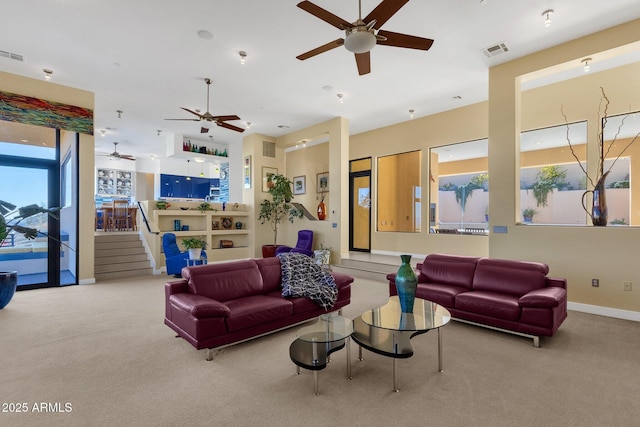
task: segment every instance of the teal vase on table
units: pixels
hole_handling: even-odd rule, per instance
[[[412,313],[414,305],[417,282],[417,278],[410,264],[411,259],[411,255],[401,255],[402,263],[396,275],[395,280],[396,287],[402,313]]]

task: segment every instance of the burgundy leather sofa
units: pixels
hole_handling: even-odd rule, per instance
[[[277,257],[243,260],[182,268],[182,279],[165,283],[165,324],[190,343],[197,349],[207,349],[207,360],[211,360],[213,356],[212,349],[223,347],[273,332],[311,319],[327,312],[312,300],[304,297],[290,298],[282,297],[280,260]],[[338,288],[337,299],[331,311],[339,310],[350,303],[352,277],[344,274],[332,273]]]
[[[567,316],[567,296],[565,279],[547,277],[549,269],[546,264],[532,262],[438,254],[429,254],[423,262],[417,264],[418,280],[416,296],[438,303],[449,310],[453,318],[475,324],[514,333],[532,338],[535,347],[539,347],[539,336],[553,336]],[[396,295],[395,274],[388,274],[390,295]]]

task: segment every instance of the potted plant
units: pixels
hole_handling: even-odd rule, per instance
[[[533,208],[527,208],[522,211],[523,217],[525,223],[531,223],[533,216],[538,212]]]
[[[302,211],[290,203],[293,198],[292,181],[285,176],[277,174],[270,177],[273,184],[268,191],[271,196],[271,200],[265,199],[261,204],[258,219],[262,221],[262,224],[269,223],[274,233],[273,245],[263,245],[262,249],[263,257],[274,256],[277,245],[277,238],[279,225],[287,219],[292,223],[297,218],[301,218],[303,215]]]
[[[201,251],[206,248],[207,242],[200,237],[190,237],[182,240],[182,245],[188,250],[189,254],[189,258],[193,260],[201,259]]]
[[[30,240],[34,239],[40,235],[52,238],[48,234],[41,232],[35,228],[20,224],[27,219],[37,214],[45,213],[57,219],[60,208],[56,207],[52,208],[43,208],[34,204],[19,208],[13,204],[0,200],[0,247],[4,246],[7,239],[11,234],[11,232],[22,234],[26,239]],[[0,271],[0,309],[4,308],[11,300],[16,290],[18,275],[17,271]],[[62,244],[59,240],[51,238]]]

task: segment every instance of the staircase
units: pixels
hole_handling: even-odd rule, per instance
[[[116,279],[140,276],[153,274],[150,261],[138,234],[133,232],[129,233],[104,232],[95,235],[95,250],[94,273],[96,281]]]

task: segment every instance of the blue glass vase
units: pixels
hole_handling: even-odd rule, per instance
[[[410,264],[411,259],[411,255],[401,255],[402,263],[396,275],[395,280],[396,287],[402,313],[412,313],[414,305],[417,282],[417,278]]]

